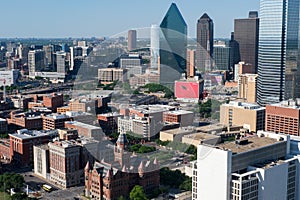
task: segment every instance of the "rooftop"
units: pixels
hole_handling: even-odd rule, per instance
[[[182,127],[168,130],[162,131],[160,132],[162,132],[174,135],[186,133],[189,134],[187,133],[191,133],[195,132],[194,133],[196,132],[196,128],[192,126],[188,126],[190,127]]]
[[[184,138],[192,138],[190,139],[201,141],[209,139],[219,138],[220,137],[215,135],[204,133],[192,133],[194,134],[185,135]]]
[[[89,130],[94,129],[102,129],[100,127],[91,125],[76,121],[66,121],[65,124],[70,124],[76,126],[83,127],[81,128],[91,129]]]
[[[238,108],[246,109],[251,110],[264,110],[265,108],[266,107],[262,107],[256,104],[242,102],[236,101],[231,101],[227,104],[222,104],[222,106],[232,106]]]
[[[169,111],[165,113],[168,114],[181,115],[186,114],[193,114],[193,112],[184,110],[176,110],[174,111]]]
[[[261,137],[256,136],[252,137],[244,138],[248,140],[249,141],[244,144],[236,144],[236,141],[230,142],[220,143],[222,144],[217,145],[217,147],[224,150],[228,150],[232,152],[233,153],[241,153],[249,151],[263,147],[271,145],[278,143],[280,143],[283,141],[278,141],[277,139],[268,137]]]
[[[56,130],[40,130],[42,131],[33,130],[33,131],[25,129],[20,129],[22,130],[18,130],[17,133],[13,134],[9,134],[10,136],[15,137],[21,139],[29,139],[41,137],[43,136],[58,135],[58,131]]]

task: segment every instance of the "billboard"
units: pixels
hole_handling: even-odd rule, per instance
[[[176,98],[189,99],[199,99],[201,94],[201,84],[203,83],[198,81],[192,82],[176,81],[175,84],[175,96]]]

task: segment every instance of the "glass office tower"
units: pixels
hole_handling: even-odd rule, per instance
[[[260,15],[259,38],[258,63],[258,72],[257,97],[258,104],[263,105],[280,102],[285,99],[296,98],[300,96],[299,79],[299,23],[299,0],[261,0],[260,5]]]
[[[187,40],[187,25],[175,3],[172,3],[170,7],[162,21],[160,25],[162,36],[160,40],[160,80],[161,84],[173,86],[174,85],[174,81],[180,79],[181,75],[185,72],[186,68],[186,62]]]

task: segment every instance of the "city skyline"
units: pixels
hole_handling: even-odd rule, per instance
[[[0,2],[3,8],[2,12],[3,16],[8,16],[9,20],[3,20],[0,32],[0,38],[49,38],[72,37],[108,37],[130,29],[149,27],[153,24],[159,24],[171,3],[176,3],[180,11],[188,24],[188,36],[194,38],[196,34],[196,26],[197,20],[205,11],[215,21],[215,38],[229,38],[233,28],[234,19],[245,17],[250,10],[259,10],[259,0],[248,2],[244,2],[240,0],[233,0],[228,3],[215,0],[208,2],[192,0],[188,4],[178,0],[177,1],[171,0],[161,1],[155,0],[147,2],[141,1],[119,2],[115,0],[102,2],[91,0],[84,3],[76,1],[65,1],[63,2],[56,0],[49,2],[42,2],[35,0],[29,1],[33,3],[30,3],[18,0]],[[231,12],[233,7],[240,8]],[[122,18],[122,22],[115,26],[114,24],[118,23]]]

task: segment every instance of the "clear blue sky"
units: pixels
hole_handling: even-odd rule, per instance
[[[0,5],[0,11],[2,18],[0,25],[0,38],[11,37],[91,37],[110,36],[134,28],[150,27],[151,24],[159,24],[172,2],[176,3],[184,18],[188,25],[188,35],[195,38],[195,27],[198,18],[205,12],[214,20],[215,30],[215,37],[230,37],[230,32],[233,31],[233,19],[247,17],[250,10],[259,10],[259,0],[160,0],[1,0]]]

